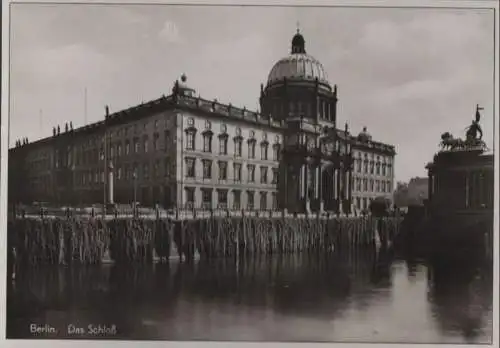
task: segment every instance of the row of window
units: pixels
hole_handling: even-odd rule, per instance
[[[196,132],[191,131],[186,133],[186,144],[185,149],[188,151],[196,151]],[[202,135],[203,137],[203,152],[212,153],[213,151],[212,145],[213,141],[213,135],[210,133],[206,133]],[[218,155],[228,155],[228,136],[219,136],[219,148]],[[266,140],[260,143],[260,160],[269,160],[269,144]],[[243,152],[243,138],[239,137],[234,139],[234,156],[241,157]],[[250,139],[247,141],[248,151],[248,158],[252,159],[256,158],[256,139]],[[275,143],[272,147],[273,151],[273,161],[278,161],[280,153],[280,144]]]
[[[168,159],[164,159],[162,167],[160,160],[153,161],[151,170],[151,164],[147,163],[140,165],[136,163],[132,164],[126,164],[122,166],[118,166],[114,171],[114,178],[119,181],[148,180],[152,178],[159,178],[172,176],[174,169],[175,171],[174,164]],[[104,169],[96,169],[83,172],[76,172],[75,175],[76,183],[79,185],[86,185],[102,183],[104,182]]]
[[[140,126],[138,123],[131,125],[127,125],[121,128],[114,131],[108,131],[108,135],[111,139],[115,137],[115,134],[119,139],[123,136],[126,137],[132,134],[136,134],[139,132]],[[142,127],[142,131],[143,133],[148,131],[148,125],[149,123],[153,126],[155,131],[160,128],[160,122],[157,118],[151,122],[143,122]],[[171,117],[168,115],[164,120],[165,129],[170,128],[170,121],[175,121],[175,117]]]
[[[201,200],[202,208],[209,209],[213,208],[230,209],[236,209],[234,210],[244,209],[251,210],[256,209],[255,202],[256,191],[250,190],[245,191],[239,190],[231,190],[232,198],[232,203],[230,207],[228,204],[229,189],[216,189],[216,200],[214,203],[213,194],[213,188],[200,188],[201,192]],[[269,192],[265,191],[261,191],[258,196],[259,198],[259,203],[258,210],[265,210],[272,209],[274,210],[278,208],[277,193],[275,192],[271,192],[271,207],[268,206],[268,196]],[[196,203],[195,197],[197,188],[193,187],[185,187],[186,197],[185,204],[187,208],[194,208]],[[246,193],[246,206],[242,206],[242,195]]]
[[[134,154],[146,153],[150,152],[150,145],[152,145],[152,151],[156,152],[162,150],[166,151],[171,140],[169,130],[164,130],[163,149],[161,146],[159,133],[154,133],[152,141],[147,134],[141,137],[135,137],[131,140],[119,141],[111,142],[108,146],[109,155],[111,159]],[[78,146],[73,151],[69,147],[65,153],[62,153],[57,150],[55,152],[55,167],[58,168],[64,165],[71,166],[74,158],[75,165],[88,165],[96,163],[104,158],[104,149],[102,143],[100,148],[86,148],[83,146]]]
[[[367,179],[368,178],[358,178],[354,177],[354,191],[361,192],[391,192],[392,190],[391,181]]]
[[[355,161],[355,172],[359,173],[372,174],[387,176],[392,176],[392,164],[382,163],[380,161],[376,161],[366,159],[362,161],[362,159],[357,158]]]
[[[288,115],[295,116],[314,117],[314,103],[309,102],[295,101],[290,101],[288,104]],[[320,101],[318,108],[318,114],[320,118],[332,121],[334,116],[332,112],[332,104],[325,101]],[[280,118],[280,116],[285,116],[286,111],[285,109],[286,105],[285,102],[275,102],[273,106],[272,112],[273,118]]]
[[[202,169],[202,179],[213,179],[213,167],[214,161],[207,159],[201,159]],[[197,174],[196,167],[197,162],[196,158],[189,157],[185,158],[186,168],[186,178],[196,178]],[[217,161],[218,175],[218,180],[228,180],[229,176],[229,165],[227,161]],[[242,182],[242,169],[243,165],[240,163],[233,163],[233,173],[232,180],[235,182]],[[255,174],[257,166],[251,164],[246,165],[247,171],[247,179],[248,183],[255,183]],[[269,182],[268,178],[269,174],[269,167],[265,166],[260,166],[260,184],[268,184]],[[276,184],[278,179],[278,168],[271,168],[272,174],[271,184]]]

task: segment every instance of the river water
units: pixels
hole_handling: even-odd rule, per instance
[[[423,261],[399,259],[385,254],[366,250],[362,252],[324,257],[302,255],[242,260],[236,264],[235,260],[182,264],[176,261],[161,265],[71,267],[45,266],[18,273],[8,290],[7,337],[12,338],[88,338],[244,341],[304,341],[406,343],[490,343],[492,338],[492,272],[469,262],[455,263],[436,261],[432,264]],[[54,329],[48,333],[34,333],[34,327]],[[101,330],[88,331],[89,324],[94,329],[100,326]]]

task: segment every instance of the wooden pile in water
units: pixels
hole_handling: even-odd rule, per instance
[[[325,218],[321,217],[303,218],[290,217],[274,218],[258,217],[254,216],[224,217],[211,216],[211,217],[186,220],[131,218],[117,218],[110,220],[95,218],[85,219],[72,217],[64,218],[23,218],[15,220],[10,228],[15,236],[16,258],[18,262],[33,265],[45,263],[58,264],[69,264],[75,262],[85,264],[94,264],[103,262],[107,258],[118,263],[165,261],[170,257],[173,244],[184,259],[192,260],[197,252],[201,259],[298,253],[326,253],[341,249],[373,245],[377,229],[380,240],[392,240],[398,232],[400,220],[391,218],[386,218],[379,222],[375,219],[360,217],[343,217]]]

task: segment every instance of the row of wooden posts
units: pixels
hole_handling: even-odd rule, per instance
[[[116,218],[108,219],[94,218],[84,219],[80,217],[70,216],[63,218],[17,218],[8,223],[9,245],[15,253],[17,262],[33,265],[48,263],[53,264],[68,264],[72,263],[97,264],[108,260],[118,263],[166,261],[177,252],[181,259],[189,261],[194,259],[197,254],[202,259],[226,257],[241,257],[247,255],[281,254],[301,252],[314,253],[327,253],[344,249],[372,246],[378,237],[382,245],[387,245],[399,231],[400,219],[394,218],[351,217],[305,218],[288,217],[276,218],[267,218],[252,216],[212,217],[177,220],[166,218]]]

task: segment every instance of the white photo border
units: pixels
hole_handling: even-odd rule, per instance
[[[499,127],[500,123],[498,110],[499,100],[499,2],[494,0],[337,0],[287,0],[241,0],[237,1],[223,0],[216,1],[202,0],[189,0],[167,1],[163,0],[135,1],[129,0],[115,1],[111,0],[103,1],[94,0],[80,1],[42,1],[2,0],[2,57],[1,114],[0,153],[1,157],[0,180],[0,321],[0,347],[65,347],[70,345],[75,348],[84,347],[135,347],[139,344],[149,347],[197,347],[201,345],[207,348],[217,348],[243,345],[249,347],[259,345],[275,347],[287,347],[292,343],[267,343],[213,342],[126,341],[48,340],[6,340],[6,282],[7,198],[8,166],[7,157],[8,153],[9,119],[9,73],[10,5],[14,3],[89,4],[167,4],[214,5],[311,6],[325,6],[377,8],[403,7],[410,8],[436,8],[491,9],[495,11],[495,36],[494,101],[494,156],[495,160],[494,167],[495,171],[494,190],[494,263],[493,336],[494,346],[498,346],[499,342],[499,248],[500,244],[499,233],[499,179],[500,175],[499,166]],[[336,346],[384,347],[388,344],[331,343]],[[454,346],[443,344],[436,345],[428,344],[390,344],[391,347]],[[309,346],[311,343],[293,343],[294,347]]]

